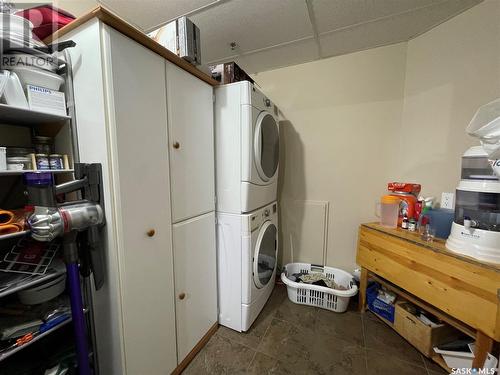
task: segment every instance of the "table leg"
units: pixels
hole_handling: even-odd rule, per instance
[[[360,282],[359,297],[359,308],[360,312],[365,312],[366,308],[366,291],[368,284],[368,270],[365,268],[361,268]]]
[[[494,340],[483,333],[477,330],[475,345],[475,356],[472,364],[472,368],[479,369],[483,367],[488,353],[492,351]]]

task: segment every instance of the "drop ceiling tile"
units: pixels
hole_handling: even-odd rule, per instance
[[[149,30],[156,26],[212,3],[217,2],[217,0],[127,0],[100,0],[99,2],[108,7],[122,17],[140,28],[144,30]]]
[[[329,31],[379,18],[396,14],[435,4],[446,0],[313,0],[312,4],[319,34]]]
[[[282,67],[303,63],[315,60],[318,58],[318,54],[316,42],[312,37],[310,39],[298,41],[290,44],[240,56],[234,59],[245,71],[249,74],[276,69]]]
[[[204,62],[220,60],[232,55],[260,49],[312,36],[312,27],[308,15],[305,1],[299,0],[231,0],[189,17],[200,28],[202,47],[202,58]],[[233,41],[237,43],[239,47],[236,51],[232,51],[229,45]]]
[[[426,31],[443,22],[452,16],[481,2],[481,0],[450,0],[433,6],[424,8],[412,12],[386,18],[380,20],[333,32],[325,33],[320,36],[320,42],[322,50],[322,56],[326,57],[344,54],[375,47],[409,40],[409,39]]]

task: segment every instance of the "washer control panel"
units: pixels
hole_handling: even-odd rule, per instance
[[[265,221],[270,220],[273,216],[277,215],[277,203],[273,203],[273,204],[260,209],[250,215],[249,220],[250,231],[252,232],[260,227]]]

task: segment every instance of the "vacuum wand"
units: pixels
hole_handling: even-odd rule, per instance
[[[85,250],[90,251],[94,271],[103,272],[99,254],[92,256],[98,248],[99,240],[99,232],[98,228],[104,226],[104,213],[101,205],[102,194],[99,188],[101,184],[101,166],[97,164],[76,164],[75,169],[75,180],[61,185],[55,186],[52,173],[25,173],[25,181],[30,202],[34,207],[34,211],[28,219],[32,237],[37,241],[49,242],[59,237],[63,238],[64,259],[66,266],[75,339],[79,375],[90,375],[89,353],[83,303],[80,280],[79,255],[79,249],[82,250],[79,233],[87,233],[88,239]],[[84,199],[57,205],[57,195],[70,193],[75,191],[80,191]],[[103,276],[94,274],[97,290],[103,284]]]

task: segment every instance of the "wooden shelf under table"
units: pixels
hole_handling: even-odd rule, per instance
[[[435,353],[429,358],[432,360],[441,367],[449,373],[453,372],[452,371],[446,364],[446,363],[442,357],[442,356],[436,353]],[[394,330],[394,326],[391,322],[372,311],[372,312],[375,316],[389,327]]]
[[[437,317],[439,319],[452,326],[458,330],[472,338],[476,338],[476,330],[467,325],[460,321],[446,314],[432,306],[399,288],[391,283],[376,275],[372,273],[368,274],[369,279],[377,282],[404,299],[413,304]]]

